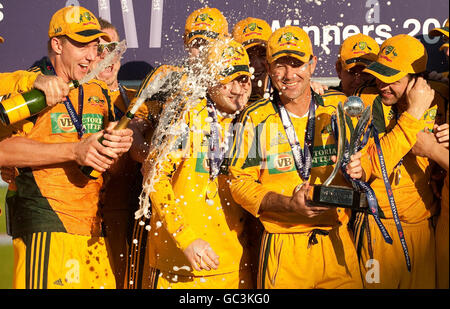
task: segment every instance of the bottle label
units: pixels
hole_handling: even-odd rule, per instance
[[[0,103],[4,106],[5,113],[8,117],[10,125],[24,119],[28,118],[30,115],[30,111],[23,96],[21,95],[16,95],[6,100],[4,100]]]

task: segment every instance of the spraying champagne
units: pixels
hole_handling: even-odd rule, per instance
[[[0,121],[5,125],[9,125],[13,124],[37,114],[43,110],[48,106],[46,102],[45,93],[37,89],[33,89],[25,93],[16,95],[0,102]],[[94,78],[107,67],[118,60],[126,50],[126,45],[125,41],[121,41],[115,49],[96,66],[97,67],[79,81],[75,80],[68,83],[70,91],[91,80]]]
[[[129,123],[134,117],[136,113],[144,102],[158,92],[162,87],[166,83],[170,76],[168,75],[161,78],[159,73],[155,78],[153,82],[149,83],[147,87],[142,91],[140,95],[124,116],[120,120],[113,130],[117,130],[126,129]],[[102,174],[93,168],[89,166],[81,166],[80,168],[84,175],[92,179],[96,179]],[[103,136],[98,140],[101,145],[104,140]]]

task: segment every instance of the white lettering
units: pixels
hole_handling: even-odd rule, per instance
[[[365,278],[366,282],[371,284],[372,283],[380,283],[380,268],[379,261],[375,259],[369,259],[366,263],[365,265],[366,269],[370,269],[366,272]]]
[[[422,33],[424,37],[425,42],[429,44],[436,44],[440,39],[439,35],[438,37],[436,37],[430,38],[428,34],[431,29],[440,27],[440,23],[437,19],[433,18],[429,18],[424,21],[423,26]]]
[[[371,8],[367,11],[365,18],[367,23],[371,24],[374,23],[380,23],[380,6],[378,0],[367,0],[366,3],[365,7],[367,8]]]
[[[0,11],[0,22],[4,19],[4,15],[2,11]],[[0,9],[3,9],[3,6],[0,2]]]
[[[385,24],[380,24],[382,25],[378,25],[375,30],[375,34],[380,37],[376,37],[375,39],[378,44],[382,44],[384,41],[392,36],[390,33],[391,32],[391,28],[390,26]]]
[[[66,268],[71,268],[66,272],[65,279],[68,284],[69,283],[80,283],[80,265],[78,260],[74,259],[70,259],[65,263]]]

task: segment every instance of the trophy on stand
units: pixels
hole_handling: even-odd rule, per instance
[[[337,174],[342,165],[345,160],[349,160],[350,156],[357,152],[361,144],[361,140],[371,116],[371,110],[369,106],[364,109],[364,104],[360,98],[356,96],[349,96],[343,106],[340,101],[337,108],[337,130],[338,137],[337,154],[337,158],[335,166],[332,172],[326,181],[320,185],[313,185],[307,196],[308,204],[316,206],[323,206],[349,208],[362,211],[367,209],[368,205],[365,193],[360,190],[356,184],[352,182],[352,187],[330,185]],[[352,133],[348,144],[346,137],[346,126],[345,115],[352,117],[359,117],[357,124]]]

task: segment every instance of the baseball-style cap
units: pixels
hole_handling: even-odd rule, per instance
[[[94,14],[85,8],[78,6],[68,6],[57,11],[52,17],[50,22],[48,34],[50,38],[61,35],[65,35],[74,40],[81,43],[87,43],[96,39],[102,37],[108,42],[112,41],[106,33],[102,32],[98,21]]]
[[[287,27],[280,28],[273,32],[268,41],[267,54],[267,61],[270,63],[284,56],[289,56],[298,59],[303,62],[308,62],[313,54],[312,44],[308,35],[302,28],[294,26],[285,26]]]
[[[362,71],[373,75],[384,83],[392,83],[402,78],[408,74],[415,74],[424,72],[426,69],[428,56],[424,45],[418,40],[411,36],[404,34],[400,34],[386,40],[382,45],[376,61],[371,64],[365,69]]]
[[[429,35],[430,37],[441,36],[443,35],[447,37],[448,39],[449,35],[449,20],[447,19],[443,27],[437,28],[432,29],[429,33]]]
[[[447,19],[443,27],[439,28],[435,28],[430,31],[429,34],[430,37],[443,36],[444,36],[448,39],[449,37],[449,19]],[[448,41],[447,42],[443,44],[440,48],[440,50],[442,50],[449,47],[449,45]]]
[[[243,75],[251,77],[249,66],[250,62],[249,57],[243,45],[231,38],[221,37],[215,41],[209,50],[208,59],[208,64],[210,67],[211,72],[217,81],[223,84],[227,84],[237,77]]]
[[[343,69],[348,70],[358,65],[366,66],[376,60],[379,52],[380,48],[378,44],[374,39],[369,36],[360,33],[349,37],[345,39],[340,48],[339,56]]]
[[[200,38],[210,41],[217,39],[221,35],[228,35],[228,23],[226,19],[223,15],[218,9],[206,7],[195,11],[189,15],[186,21],[185,30],[184,41],[187,46],[191,42],[196,38]]]
[[[267,22],[261,19],[249,17],[240,21],[234,26],[233,31],[233,37],[236,41],[240,43],[247,49],[256,45],[261,45],[266,46],[269,38],[272,33],[272,29]]]

